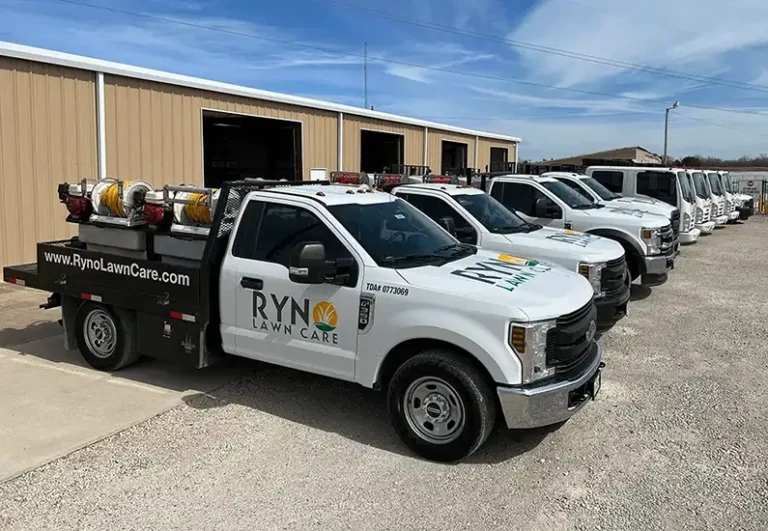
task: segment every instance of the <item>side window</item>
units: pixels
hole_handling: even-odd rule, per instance
[[[506,206],[530,217],[536,217],[536,200],[546,197],[540,191],[529,185],[521,183],[510,183],[509,182],[498,185],[503,187],[500,194],[493,194],[496,199]],[[492,191],[496,192],[496,186],[494,186]]]
[[[247,204],[244,212],[233,244],[232,253],[235,257],[250,259],[255,259],[256,255],[256,240],[264,208],[264,202],[253,200]]]
[[[591,201],[593,201],[593,199],[582,187],[575,183],[567,179],[562,180],[558,179],[558,180],[572,189],[578,193],[582,196]]]
[[[439,198],[435,197],[417,194],[408,194],[408,202],[421,211],[434,221],[438,221],[442,218],[449,217],[454,220],[457,238],[462,242],[475,244],[477,241],[477,237],[476,232],[470,223],[450,205],[446,202]]]
[[[673,206],[677,206],[677,197],[676,180],[674,174],[666,172],[648,171],[644,171],[637,174],[637,193],[645,195],[665,202]]]
[[[617,171],[596,171],[592,173],[592,177],[612,192],[620,194],[623,192],[623,172]]]
[[[326,257],[329,261],[344,257],[351,257],[350,252],[332,232],[324,222],[311,212],[303,208],[273,203],[266,203],[258,232],[258,238],[253,247],[251,259],[255,260],[280,264],[288,268],[291,254],[294,246],[299,243],[312,241],[321,242],[325,247]],[[250,229],[241,223],[242,230],[238,231],[238,239],[241,232]]]

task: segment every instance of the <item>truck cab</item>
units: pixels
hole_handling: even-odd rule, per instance
[[[594,289],[598,328],[607,329],[626,315],[630,295],[629,278],[623,247],[613,240],[570,230],[554,229],[526,221],[480,189],[456,183],[456,179],[442,183],[432,182],[428,175],[424,184],[407,184],[393,188],[392,193],[408,202],[453,233],[461,242],[477,246],[481,249],[520,256],[558,265],[587,278]]]
[[[686,170],[685,175],[686,179],[694,194],[694,202],[695,206],[694,223],[695,228],[701,231],[701,234],[708,235],[712,233],[716,224],[712,217],[712,202],[707,188],[706,179],[703,174],[694,170]],[[698,177],[695,173],[699,173]]]
[[[528,175],[508,175],[491,179],[489,194],[508,208],[516,212],[525,220],[552,228],[572,230],[613,239],[624,247],[627,264],[633,280],[641,276],[645,285],[658,285],[666,282],[668,271],[674,267],[677,241],[669,220],[665,216],[624,208],[609,207],[588,199],[565,184],[551,177]]]
[[[716,228],[721,228],[726,225],[730,218],[728,213],[725,199],[722,188],[720,184],[719,176],[716,171],[704,170],[701,173],[704,177],[709,195],[712,202],[712,218],[716,224]]]
[[[200,368],[226,355],[240,356],[358,383],[366,387],[385,390],[391,422],[403,442],[417,454],[438,461],[458,461],[481,447],[500,417],[511,428],[530,428],[563,423],[596,397],[601,383],[602,351],[595,340],[596,318],[593,286],[582,275],[541,262],[462,243],[403,199],[365,187],[250,180],[224,183],[220,190],[165,186],[160,195],[150,189],[126,198],[124,182],[106,183],[119,200],[131,199],[131,224],[92,224],[91,187],[82,186],[74,196],[62,185],[59,196],[88,238],[38,243],[38,263],[3,268],[4,281],[51,292],[48,308],[61,307],[66,343],[73,336],[85,360],[99,370],[118,370],[146,355]],[[201,230],[172,233],[169,227],[191,221]],[[114,210],[99,215],[120,219],[126,213]],[[184,256],[182,262],[164,260],[171,253]],[[173,207],[194,208],[181,217]],[[158,236],[175,240],[172,245],[156,241]]]
[[[740,217],[739,208],[741,205],[737,198],[732,194],[727,184],[724,172],[719,171],[715,173],[713,178],[717,179],[721,192],[721,194],[725,201],[725,209],[729,224],[735,223],[735,221]]]
[[[585,173],[592,177],[614,193],[619,193],[626,197],[651,198],[665,203],[675,208],[677,212],[673,212],[672,224],[676,237],[679,237],[681,243],[693,243],[699,236],[694,229],[695,206],[692,191],[688,189],[687,181],[678,169],[657,167],[611,166],[593,166],[586,169]]]
[[[609,190],[594,178],[587,175],[564,172],[547,172],[542,175],[552,177],[569,186],[589,199],[596,201],[601,204],[615,208],[628,208],[650,213],[663,215],[669,218],[670,222],[680,216],[677,208],[662,201],[648,197],[627,197]],[[692,244],[697,242],[701,232],[693,227],[693,220],[690,215],[687,219],[684,215],[679,237],[680,243]],[[684,195],[688,192],[684,189]]]

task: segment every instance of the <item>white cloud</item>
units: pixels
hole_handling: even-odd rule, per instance
[[[509,38],[584,54],[657,67],[695,72],[710,76],[713,69],[721,68],[718,62],[724,54],[749,47],[768,43],[768,33],[764,29],[764,22],[768,14],[768,3],[758,0],[726,4],[713,0],[650,0],[640,3],[633,0],[592,0],[588,5],[564,0],[551,0],[536,4]],[[619,74],[623,69],[522,49],[516,49],[526,66],[534,76],[561,86],[572,86],[593,82]]]

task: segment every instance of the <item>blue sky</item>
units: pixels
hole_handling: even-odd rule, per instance
[[[661,153],[665,106],[680,100],[679,114],[670,117],[670,155],[677,156],[696,153],[728,157],[768,152],[768,1],[744,0],[724,4],[713,0],[522,0],[392,0],[375,2],[359,0],[123,0],[81,0],[87,3],[177,21],[171,22],[90,8],[55,0],[0,0],[0,40],[8,41],[266,89],[363,106],[362,50],[367,41],[369,57],[369,103],[379,110],[522,137],[521,159],[551,158],[637,144]],[[535,44],[576,53],[761,86],[755,91],[599,64],[515,46],[503,40]],[[405,21],[441,25],[458,31],[439,31],[413,25]],[[409,66],[388,61],[461,71],[464,75]],[[506,78],[560,88],[548,88],[512,83]],[[743,113],[718,112],[701,106],[735,109]],[[391,15],[399,20],[377,16],[369,11]],[[575,91],[620,95],[626,99]]]

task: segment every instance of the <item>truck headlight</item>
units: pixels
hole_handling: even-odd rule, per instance
[[[641,231],[642,238],[648,249],[647,254],[650,255],[661,254],[660,244],[661,246],[661,235],[659,229],[653,228],[643,228]]]
[[[696,207],[695,212],[695,222],[698,223],[702,223],[703,221],[703,211],[700,207]]]
[[[605,293],[602,289],[602,271],[606,264],[604,263],[579,263],[579,267],[578,272],[588,280],[592,286],[596,297],[597,298],[605,296]]]
[[[556,321],[550,320],[524,324],[512,323],[510,327],[509,343],[519,357],[523,367],[523,383],[531,383],[552,376],[556,369],[547,367],[547,335],[550,330],[556,327]]]
[[[686,213],[684,213],[683,220],[683,231],[686,232],[690,231],[692,227],[690,214]]]

